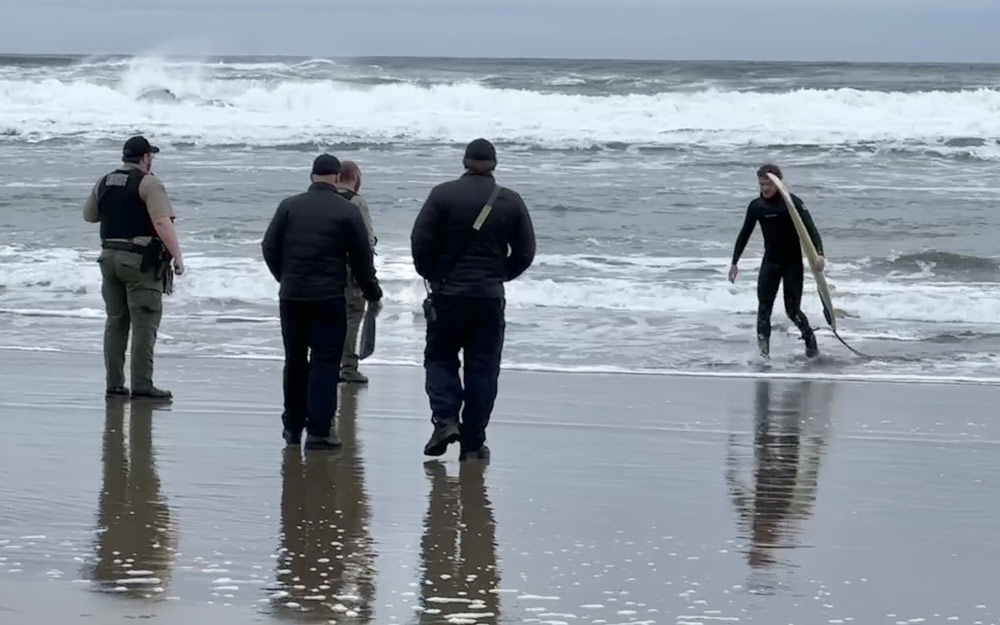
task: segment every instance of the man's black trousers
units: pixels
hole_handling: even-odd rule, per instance
[[[437,426],[456,424],[460,426],[462,450],[477,451],[485,441],[486,430],[497,394],[497,387],[505,329],[505,298],[443,296],[435,294],[432,298],[434,316],[428,320],[424,364],[426,372],[425,388],[430,402],[433,423]],[[464,388],[459,375],[459,351],[463,353]]]
[[[286,429],[297,433],[303,430],[316,437],[329,437],[336,410],[340,366],[346,335],[346,302],[344,296],[332,299],[312,301],[280,300],[281,325],[285,354],[284,379],[284,407],[283,422]]]

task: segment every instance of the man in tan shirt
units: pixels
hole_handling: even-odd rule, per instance
[[[171,400],[172,394],[153,385],[153,361],[155,341],[162,314],[162,296],[172,282],[170,259],[173,263],[172,272],[181,275],[185,269],[174,223],[174,214],[163,184],[151,172],[154,155],[160,151],[140,135],[127,140],[123,147],[122,166],[100,178],[87,198],[83,210],[84,221],[100,224],[102,250],[98,259],[102,274],[102,292],[107,314],[104,342],[108,397],[122,397],[130,395],[124,376],[125,353],[130,329],[132,333],[131,379],[132,383],[131,397],[138,399]]]
[[[357,351],[357,337],[365,311],[366,301],[360,288],[348,270],[347,286],[345,293],[347,308],[347,333],[341,367],[340,382],[359,384],[367,384],[368,378],[358,370],[359,358]],[[365,200],[358,192],[361,186],[361,171],[357,163],[348,160],[342,162],[336,186],[339,193],[358,207],[366,227],[369,243],[373,251],[377,240],[374,234],[369,208]]]

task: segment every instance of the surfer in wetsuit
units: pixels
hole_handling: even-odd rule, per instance
[[[737,264],[757,223],[760,223],[765,249],[759,272],[757,292],[758,298],[757,331],[758,346],[763,357],[768,357],[772,310],[779,286],[783,282],[784,305],[787,315],[799,329],[806,346],[806,356],[811,357],[818,355],[817,343],[808,319],[800,309],[804,272],[799,236],[778,189],[766,175],[771,173],[783,180],[780,168],[772,164],[767,164],[756,170],[761,194],[748,205],[744,223],[737,239],[728,276],[732,283],[738,275]],[[791,193],[792,199],[819,255],[818,267],[821,271],[825,264],[822,241],[809,213],[800,198]]]

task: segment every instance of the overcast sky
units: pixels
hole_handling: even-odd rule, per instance
[[[89,53],[278,54],[320,56],[453,56],[593,58],[1000,62],[997,28],[1000,23],[1000,0],[531,0],[135,0],[115,3],[104,0],[0,0],[0,53]]]

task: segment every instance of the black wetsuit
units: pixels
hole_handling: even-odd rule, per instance
[[[748,206],[744,223],[736,242],[732,262],[737,263],[747,244],[756,224],[760,223],[764,241],[764,255],[758,277],[758,307],[757,324],[758,338],[768,339],[771,331],[770,317],[780,282],[784,282],[783,290],[786,313],[802,333],[803,338],[810,338],[813,334],[807,318],[800,309],[804,270],[798,233],[781,196],[777,193],[769,200],[761,196],[753,200]],[[793,201],[818,253],[823,256],[822,241],[809,213],[798,196],[792,195]]]

